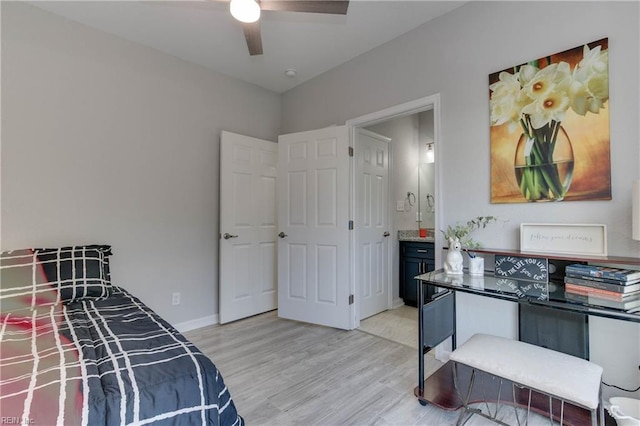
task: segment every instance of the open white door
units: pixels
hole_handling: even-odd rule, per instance
[[[389,218],[389,138],[358,127],[355,131],[355,195],[356,259],[357,271],[356,278],[359,298],[360,320],[381,312],[390,307],[389,287],[391,282],[389,248],[390,227]]]
[[[344,329],[352,329],[353,306],[350,302],[349,191],[349,175],[348,136],[346,126],[342,126],[279,136],[278,182],[278,229],[280,237],[278,243],[278,312],[280,317]]]
[[[220,298],[219,304],[220,323],[225,323],[275,309],[277,308],[277,288],[276,265],[277,246],[276,239],[276,209],[277,143],[253,138],[223,131],[221,135],[220,166],[220,262],[219,270]]]

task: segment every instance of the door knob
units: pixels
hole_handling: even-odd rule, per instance
[[[233,235],[228,233],[224,233],[226,234],[223,234],[223,238],[226,240],[230,239],[231,238],[236,238],[239,236],[237,235]]]
[[[390,233],[385,231],[383,234],[383,237],[387,237],[390,236]]]
[[[288,235],[283,232],[280,232],[278,235],[278,237],[283,238],[287,237]]]

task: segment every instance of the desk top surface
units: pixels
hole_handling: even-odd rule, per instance
[[[470,275],[466,273],[459,275],[449,275],[440,269],[417,276],[416,279],[425,284],[435,285],[442,288],[522,303],[526,303],[609,318],[635,322],[640,322],[640,296],[633,296],[625,298],[623,302],[604,300],[595,297],[570,294],[565,291],[564,283],[558,282],[541,283],[510,278],[496,277],[490,271],[480,276]]]

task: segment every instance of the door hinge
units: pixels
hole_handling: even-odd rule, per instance
[[[354,295],[352,294],[350,295],[349,296],[349,305],[355,304],[354,303]]]
[[[354,148],[350,146],[349,148],[348,146],[348,153],[349,157],[354,157]]]
[[[354,222],[353,220],[349,220],[348,227],[349,230],[353,230],[354,228]]]

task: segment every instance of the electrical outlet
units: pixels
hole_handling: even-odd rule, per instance
[[[179,292],[175,292],[173,293],[172,294],[172,305],[179,305],[180,303],[180,294]]]
[[[397,202],[396,211],[399,212],[404,212],[404,201],[402,200],[398,201]]]

